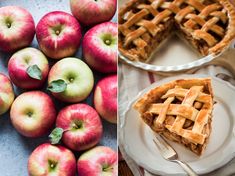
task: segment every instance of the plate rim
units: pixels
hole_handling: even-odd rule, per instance
[[[123,61],[123,62],[135,67],[141,69],[148,71],[155,72],[175,72],[192,69],[203,65],[210,62],[221,55],[223,53],[221,53],[217,55],[208,55],[197,60],[189,63],[179,65],[167,66],[162,66],[154,65],[138,61],[134,61],[130,60],[123,55],[119,50],[118,52],[118,58]]]
[[[145,169],[151,173],[155,174],[159,174],[163,175],[168,173],[161,170],[155,170],[150,167],[146,164],[136,158],[135,157],[129,150],[127,146],[123,143],[124,139],[124,131],[123,129],[125,125],[126,121],[126,115],[127,113],[130,109],[132,105],[139,97],[141,95],[145,93],[149,90],[153,88],[158,84],[167,83],[165,82],[171,81],[175,79],[179,79],[179,77],[182,77],[182,79],[205,77],[210,77],[215,80],[225,85],[233,91],[235,92],[235,87],[230,83],[214,76],[213,76],[206,74],[182,74],[174,76],[165,78],[164,78],[159,81],[154,83],[140,91],[139,92],[128,104],[126,108],[121,115],[122,117],[123,115],[123,121],[119,124],[120,134],[119,132],[120,138],[122,140],[119,140],[122,144],[128,156],[130,156],[138,165],[143,167]],[[200,174],[204,174],[209,173],[223,166],[230,161],[235,157],[235,148],[233,152],[232,150],[230,155],[225,159],[220,162],[216,165],[211,166],[210,168],[205,168],[207,169],[200,170]],[[233,137],[229,142],[226,147],[230,146],[231,145],[235,147],[235,137],[234,139],[235,133],[235,126],[232,127],[233,133]],[[175,174],[170,173],[170,175],[177,175],[181,174],[185,175],[184,171],[179,173],[173,173]]]
[[[204,65],[209,63],[219,57],[224,53],[228,52],[231,49],[235,49],[235,39],[230,42],[230,44],[224,50],[217,54],[210,54],[206,56],[202,57],[197,60],[187,63],[178,65],[168,66],[162,66],[154,65],[138,61],[134,61],[130,60],[122,54],[120,50],[118,48],[118,58],[125,63],[134,67],[148,71],[153,72],[161,72],[165,73],[176,72],[193,69]]]

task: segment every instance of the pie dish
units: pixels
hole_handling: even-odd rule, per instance
[[[146,62],[151,56],[156,48],[158,48],[163,41],[168,38],[173,31],[184,40],[185,40],[202,55],[205,56],[209,54],[217,54],[225,50],[230,44],[235,35],[235,10],[232,4],[227,0],[132,0],[119,10],[119,50],[121,54],[131,60],[142,61]]]
[[[133,106],[140,114],[140,116],[147,125],[155,132],[161,134],[168,139],[179,143],[183,145],[189,149],[197,155],[201,155],[205,149],[207,145],[211,131],[212,116],[213,102],[213,93],[210,78],[196,78],[194,79],[182,79],[173,81],[160,86],[156,87],[145,94],[139,99],[136,102]]]

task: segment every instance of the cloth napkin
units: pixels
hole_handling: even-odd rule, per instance
[[[119,124],[121,124],[124,118],[123,113],[128,104],[139,92],[153,83],[162,79],[165,77],[138,69],[128,65],[119,63],[119,73],[118,71],[119,76],[119,103]],[[218,77],[224,80],[228,81],[235,86],[235,81],[231,73],[224,68],[219,66],[208,66],[195,71],[193,74],[205,74]],[[154,176],[142,168],[135,163],[128,155],[125,151],[121,139],[119,139],[119,148],[123,158],[126,162],[131,170],[134,176]],[[234,159],[221,168],[218,169],[206,175],[209,176],[226,176],[235,174],[235,157]]]

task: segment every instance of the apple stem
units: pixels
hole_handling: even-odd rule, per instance
[[[58,163],[50,160],[48,161],[49,167],[49,172],[55,171],[53,170],[56,168],[57,164]]]
[[[33,113],[32,112],[28,112],[27,115],[30,117],[32,117]]]
[[[75,124],[72,125],[73,128],[77,128],[77,125]]]
[[[109,171],[113,169],[112,167],[104,167],[103,170],[105,172]]]
[[[11,23],[8,22],[7,25],[8,29],[9,28],[11,27]]]
[[[59,35],[60,33],[60,31],[58,30],[56,30],[56,35]]]
[[[73,82],[74,80],[74,78],[71,78],[70,77],[69,82]]]
[[[76,129],[78,129],[82,126],[81,125],[73,124],[73,126],[72,127]]]
[[[82,127],[82,121],[77,121],[72,124],[72,128],[77,129],[81,129]]]
[[[111,44],[111,40],[107,39],[106,38],[105,43],[106,45],[110,45]]]

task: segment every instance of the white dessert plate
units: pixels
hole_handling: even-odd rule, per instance
[[[168,141],[177,152],[180,159],[186,162],[199,174],[203,174],[208,173],[222,166],[232,159],[235,155],[235,129],[234,125],[235,119],[235,88],[230,84],[216,77],[212,77],[212,84],[214,92],[214,100],[217,102],[214,106],[212,124],[212,131],[208,145],[201,157],[196,155],[184,147],[174,142]],[[155,87],[173,80],[187,78],[210,77],[207,75],[178,75],[178,76],[166,78],[153,84],[149,87],[140,92],[136,98],[134,98],[127,108],[124,114],[124,120],[120,125],[120,135],[119,137],[124,145],[124,148],[128,155],[139,165],[148,171],[154,174],[167,175],[186,175],[182,168],[175,163],[167,161],[161,157],[161,156],[153,141],[155,133],[145,124],[139,116],[138,112],[132,108],[133,103],[146,92]]]

